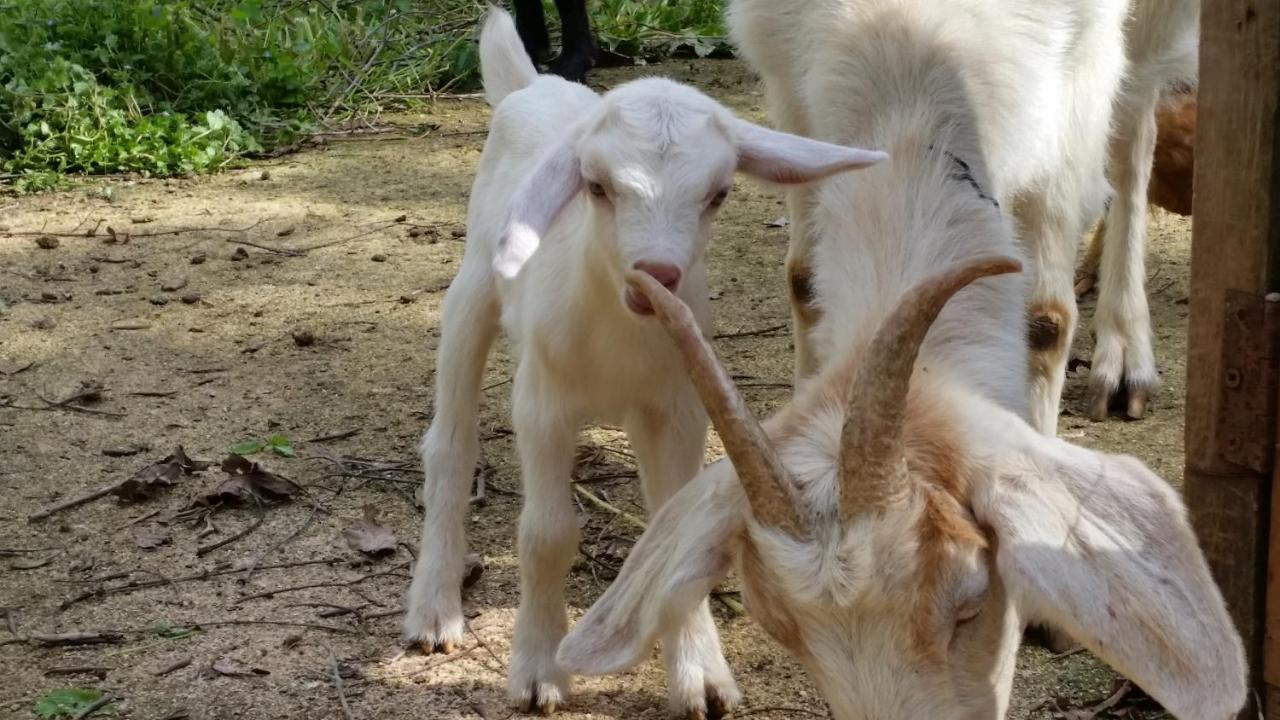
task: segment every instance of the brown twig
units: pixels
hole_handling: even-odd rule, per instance
[[[337,659],[331,648],[326,648],[330,657],[332,674],[343,714],[346,720],[353,720],[350,708],[348,704]]]
[[[505,671],[507,668],[507,664],[499,658],[496,654],[478,634],[468,621],[464,620],[464,625],[468,631],[476,641],[479,646],[484,649],[491,658]]]
[[[28,642],[40,645],[53,646],[100,644],[108,644],[120,642],[123,638],[123,634],[108,632],[69,632],[67,633],[52,634],[32,633],[27,638]]]
[[[208,553],[235,542],[247,536],[257,530],[264,522],[266,515],[265,511],[260,509],[257,515],[255,522],[239,532],[219,541],[203,546],[198,547],[196,551],[197,557],[202,557]]]
[[[193,661],[191,656],[183,656],[161,668],[153,673],[153,677],[161,677],[177,671],[190,665]]]
[[[100,679],[104,678],[107,673],[111,668],[103,666],[69,666],[67,667],[57,667],[49,668],[43,671],[43,675],[47,677],[71,675],[94,675]]]
[[[352,630],[346,628],[321,624],[291,621],[251,620],[224,620],[226,621],[203,622],[188,623],[193,626],[206,627],[250,625],[259,625],[278,626],[299,627],[322,630],[342,634],[357,634]]]
[[[306,250],[300,250],[289,248],[278,248],[264,245],[250,241],[231,238],[227,238],[226,242],[233,244],[251,247],[269,252],[274,254],[291,257],[299,257],[305,255]]]
[[[94,409],[71,404],[77,401],[95,396],[100,393],[102,389],[96,389],[77,393],[61,401],[54,401],[37,394],[38,398],[52,409],[61,409],[90,414],[114,417],[125,417],[127,414]]]
[[[104,695],[72,716],[71,720],[83,720],[112,702],[118,699],[110,694],[104,694]]]
[[[386,230],[399,224],[398,222],[393,221],[380,227],[352,236],[332,241],[324,242],[298,249],[301,253],[306,253],[311,251],[330,247],[360,239]]]
[[[353,587],[369,580],[381,577],[396,576],[412,579],[409,575],[397,571],[407,567],[408,563],[401,563],[392,569],[364,575],[349,581],[336,581],[312,583],[278,588],[243,596],[237,599],[237,603],[255,599],[269,598],[279,594],[303,590],[330,587]]]
[[[636,516],[621,509],[602,499],[588,490],[582,487],[578,483],[574,483],[573,488],[577,493],[592,504],[601,509],[611,513],[623,519],[643,531],[648,528],[645,521]]]
[[[780,324],[754,330],[720,333],[714,334],[713,339],[728,339],[767,335],[784,330],[788,327],[787,324]]]
[[[361,428],[357,428],[330,434],[318,436],[304,441],[306,443],[321,443],[345,439],[355,436],[361,432]]]
[[[33,522],[45,519],[56,513],[88,503],[110,494],[122,486],[126,480],[121,480],[83,495],[74,497],[28,515],[28,521]]]
[[[203,581],[219,576],[241,572],[241,568],[237,567],[218,571],[208,571],[172,578],[168,580],[145,580],[135,581],[121,585],[94,588],[63,601],[59,607],[64,610],[74,604],[95,597],[128,592],[171,584],[194,581]],[[259,570],[279,569],[318,564],[334,564],[342,561],[341,556],[321,559],[289,562],[258,567]]]
[[[249,565],[241,582],[246,583],[250,580],[256,571],[260,562],[266,557],[282,548],[298,536],[311,525],[320,510],[319,504],[313,504],[311,512],[303,523],[282,539],[255,556]]]

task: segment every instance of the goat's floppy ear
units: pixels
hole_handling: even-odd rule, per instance
[[[820,179],[840,172],[868,167],[889,158],[884,152],[854,148],[820,141],[770,129],[736,118],[734,124],[738,155],[738,170],[766,181],[787,184],[797,184]]]
[[[542,237],[558,215],[581,188],[580,162],[576,150],[577,132],[571,132],[548,152],[518,186],[511,199],[507,223],[498,244],[493,266],[497,273],[507,279],[515,277],[540,244]]]
[[[730,569],[737,539],[743,527],[745,508],[744,496],[728,460],[723,460],[704,471],[664,504],[629,554],[618,577],[561,642],[557,655],[558,664],[571,671],[591,675],[621,672],[644,660],[664,630],[687,619]]]
[[[1232,719],[1245,702],[1247,669],[1241,641],[1186,518],[1186,508],[1174,490],[1135,458],[1098,453],[1018,428],[1022,446],[999,457],[991,481],[976,484],[974,511],[979,520],[994,530],[998,545],[996,562],[1001,576],[1023,615],[1062,628],[1115,669],[1137,683],[1178,718],[1212,720]]]

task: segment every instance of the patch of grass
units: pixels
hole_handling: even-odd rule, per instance
[[[222,169],[239,158],[294,143],[322,126],[425,100],[442,91],[474,87],[479,67],[474,27],[486,6],[485,0],[204,0],[99,0],[88,13],[83,0],[18,0],[0,5],[0,179],[20,193],[50,188],[68,173],[170,175]],[[590,3],[593,25],[603,47],[615,53],[652,60],[678,52],[703,56],[725,47],[720,0],[601,0]]]
[[[701,58],[716,53],[729,53],[727,33],[723,19],[723,0],[596,0],[588,4],[599,45],[616,54],[648,60],[659,60],[675,54],[691,54]]]
[[[65,688],[51,692],[40,699],[34,709],[36,716],[49,720],[74,717],[102,698],[102,692],[96,689],[74,688]],[[89,716],[109,715],[114,713],[114,708],[110,703],[93,711]]]

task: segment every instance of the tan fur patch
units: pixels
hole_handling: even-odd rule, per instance
[[[1046,301],[1032,306],[1029,315],[1028,340],[1031,351],[1039,353],[1056,352],[1065,339],[1069,314],[1058,302]]]
[[[739,570],[745,592],[744,597],[751,615],[769,635],[782,645],[797,659],[803,661],[810,655],[802,639],[798,623],[787,607],[787,598],[774,589],[775,580],[765,567],[757,549],[750,537],[749,531],[744,530],[742,534]]]

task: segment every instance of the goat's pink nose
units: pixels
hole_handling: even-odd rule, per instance
[[[634,264],[634,269],[647,273],[669,290],[675,291],[683,274],[679,268],[671,264],[641,261]]]

